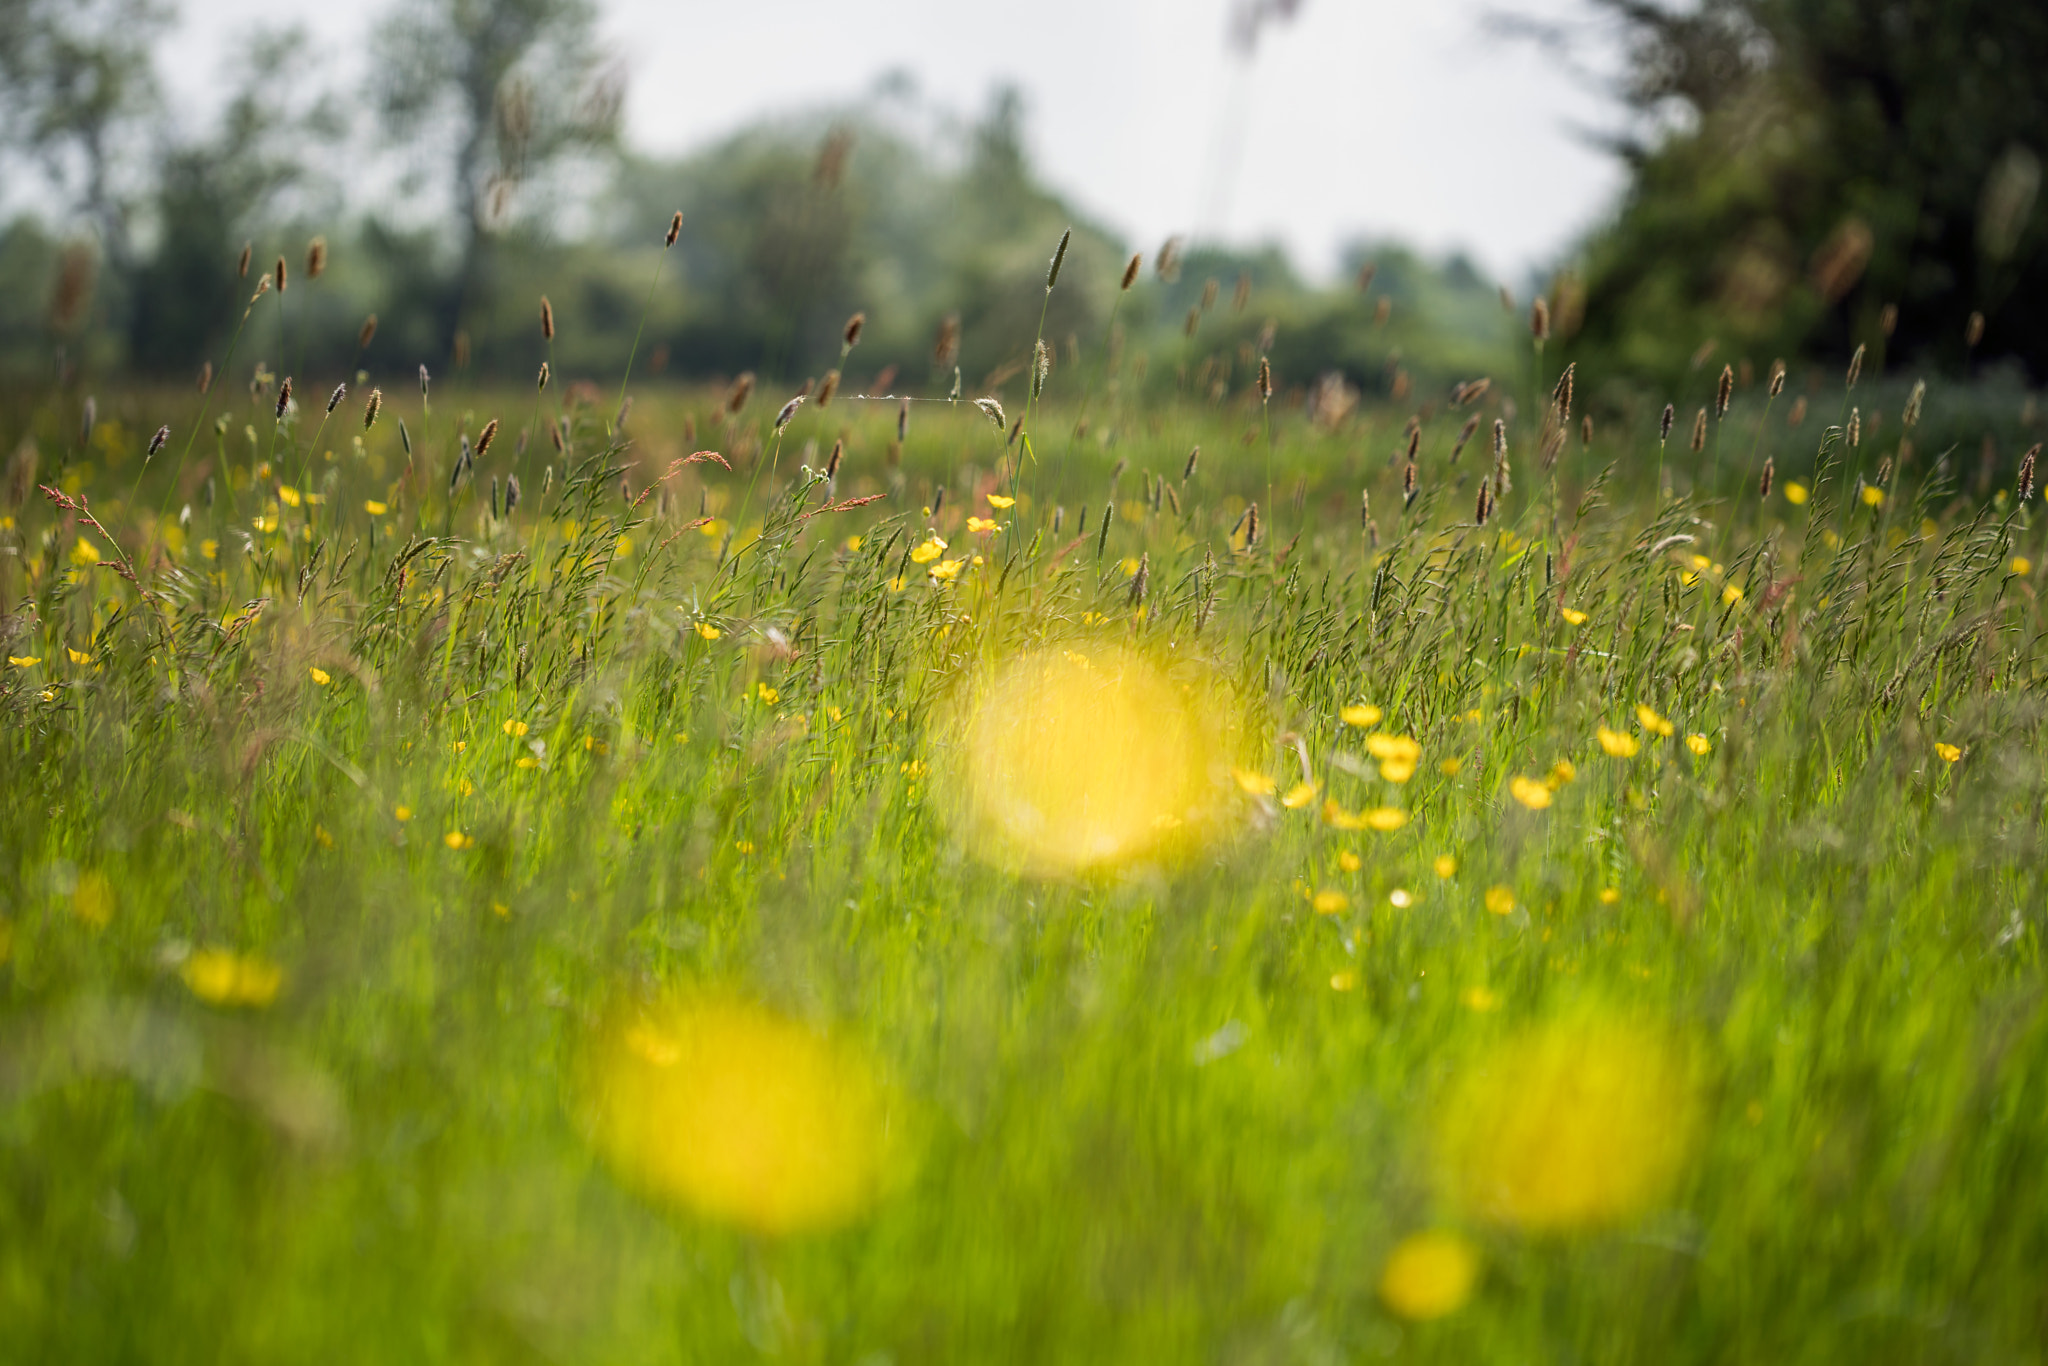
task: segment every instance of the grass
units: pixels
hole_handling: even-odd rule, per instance
[[[360,444],[360,392],[319,429],[324,382],[272,433],[272,394],[223,396],[180,478],[135,464],[161,411],[181,442],[197,401],[136,389],[84,445],[54,395],[19,402],[47,453],[33,480],[82,499],[136,569],[130,583],[97,530],[19,481],[0,540],[7,665],[0,691],[0,1318],[16,1360],[706,1361],[2039,1360],[2048,1238],[2048,1021],[2039,962],[2044,774],[2039,537],[2008,494],[1962,494],[1931,459],[1866,504],[1837,429],[1791,428],[1744,390],[1721,456],[1666,452],[1675,498],[1656,497],[1655,413],[1613,418],[1546,472],[1528,415],[1509,425],[1515,484],[1484,528],[1471,524],[1486,436],[1448,463],[1463,410],[1425,422],[1418,498],[1401,505],[1403,410],[1320,431],[1241,379],[1226,405],[1093,399],[1086,442],[1064,439],[1080,375],[1056,376],[1036,422],[1069,456],[1010,468],[1003,434],[969,406],[918,405],[899,449],[893,404],[803,407],[744,527],[721,521],[775,453],[772,395],[725,419],[715,395],[644,389],[620,443],[605,400],[555,402],[518,449],[529,392],[443,387],[431,429],[406,384]],[[1200,829],[1063,876],[1031,871],[958,809],[1011,777],[953,718],[984,672],[1028,650],[1155,658],[1220,734]],[[759,1191],[689,1167],[719,1145],[790,1159]],[[1114,808],[1128,793],[1089,766],[1033,775],[1038,794]],[[1158,736],[1103,733],[1107,713],[1019,717],[1145,758]],[[473,481],[447,493],[455,434],[508,419]],[[1734,484],[1753,431],[1777,458],[1772,496]],[[848,449],[835,512],[806,472],[842,433]],[[489,475],[518,469],[526,499],[510,518],[488,516]],[[1248,497],[1289,542],[1230,540]]]

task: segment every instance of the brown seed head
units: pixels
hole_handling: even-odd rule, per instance
[[[1128,291],[1133,285],[1141,267],[1142,259],[1141,254],[1134,253],[1129,259],[1122,275],[1120,287],[1121,291]]]
[[[725,407],[729,414],[736,415],[743,410],[750,398],[755,384],[755,376],[752,371],[742,373],[735,381],[727,396]]]
[[[841,381],[841,373],[837,368],[829,371],[820,383],[816,396],[817,406],[821,409],[827,407],[835,395]]]
[[[1985,317],[1981,311],[1973,311],[1967,320],[1964,335],[1966,347],[1972,349],[1981,343],[1985,330]]]
[[[866,321],[865,312],[856,312],[847,321],[843,330],[843,347],[849,351],[858,344]]]
[[[203,363],[198,379],[198,392],[203,395],[209,392],[214,373],[212,363],[208,361]]]
[[[245,242],[238,259],[237,268],[237,278],[246,278],[251,264],[254,244]]]
[[[1880,316],[1879,328],[1882,336],[1889,339],[1895,332],[1898,320],[1899,313],[1897,305],[1889,303],[1883,306]]]
[[[1759,498],[1768,498],[1772,489],[1774,480],[1774,457],[1767,457],[1761,475],[1759,485]]]
[[[1411,505],[1417,493],[1417,463],[1411,459],[1405,466],[1403,482],[1404,503]]]
[[[899,411],[897,417],[897,439],[899,444],[906,442],[909,413],[909,400],[906,396],[899,403]]]
[[[1773,362],[1769,376],[1768,393],[1770,397],[1775,398],[1781,394],[1786,380],[1786,364],[1781,358]]]
[[[346,396],[346,384],[337,384],[331,394],[326,406],[325,412],[330,415]]]
[[[1177,280],[1179,275],[1182,240],[1179,236],[1171,236],[1166,240],[1155,259],[1155,270],[1159,279],[1168,283]]]
[[[1568,363],[1561,373],[1553,392],[1553,400],[1560,423],[1569,419],[1573,401],[1576,363]]]
[[[1453,449],[1451,459],[1454,463],[1471,438],[1476,432],[1482,420],[1481,414],[1474,413],[1468,419],[1461,430]]]
[[[2017,502],[2023,504],[2029,501],[2034,491],[2037,459],[2042,449],[2041,444],[2037,443],[2025,452],[2020,462],[2016,487]]]
[[[1797,427],[1802,424],[1807,412],[1807,398],[1803,394],[1797,396],[1788,412],[1787,422],[1789,427]]]
[[[1854,351],[1846,373],[1846,387],[1853,390],[1858,381],[1866,352],[1866,347],[1860,343]]]
[[[1693,453],[1702,452],[1706,443],[1707,431],[1707,409],[1703,407],[1698,410],[1693,426],[1690,447]]]
[[[1860,447],[1862,428],[1860,413],[1860,408],[1852,408],[1849,418],[1846,433],[1847,444],[1853,448]]]
[[[1675,421],[1675,404],[1667,403],[1662,411],[1659,429],[1660,445],[1666,443]]]
[[[1263,403],[1269,401],[1273,392],[1273,383],[1270,362],[1268,358],[1262,356],[1259,363],[1258,380],[1258,388]]]
[[[664,239],[664,249],[672,248],[678,239],[681,230],[682,220],[682,215],[680,211],[674,211]]]
[[[1533,337],[1540,341],[1547,340],[1551,332],[1550,309],[1546,298],[1538,296],[1532,304],[1530,320],[1530,330]]]
[[[829,454],[825,468],[825,474],[828,480],[835,479],[843,456],[845,442],[841,439],[836,441]]]
[[[804,396],[799,394],[786,402],[779,411],[775,420],[774,429],[778,434],[783,431],[792,419],[804,401]]]
[[[478,459],[485,455],[494,440],[499,428],[499,421],[494,417],[485,426],[480,433],[475,444],[475,455]]]
[[[1926,392],[1925,380],[1920,380],[1915,383],[1902,412],[1902,425],[1909,430],[1917,424],[1920,418]]]
[[[316,236],[309,242],[306,260],[306,273],[308,279],[317,279],[324,273],[328,258],[328,244],[324,236]]]
[[[1055,286],[1071,241],[1072,230],[1070,226],[1063,232],[1049,266],[1046,282],[1046,289],[1049,293]]]
[[[378,316],[372,312],[366,319],[359,330],[358,339],[358,351],[366,350],[374,338],[378,327]]]
[[[1734,385],[1734,372],[1732,366],[1725,364],[1718,383],[1715,401],[1715,415],[1717,419],[1724,418],[1731,403]]]
[[[547,296],[543,295],[540,301],[540,311],[541,327],[544,340],[553,341],[555,334],[555,320],[551,302]]]
[[[169,438],[170,432],[168,425],[163,425],[154,433],[147,450],[147,456],[152,457],[160,451]]]
[[[1191,479],[1197,469],[1201,450],[1200,446],[1196,445],[1191,450],[1184,466],[1183,477],[1184,484]]]
[[[281,420],[290,404],[292,396],[293,382],[292,377],[288,376],[283,380],[275,407],[275,415],[277,419]]]
[[[276,289],[281,293],[285,291],[288,283],[287,268],[287,262],[281,254],[276,260],[272,277]]]
[[[545,390],[551,378],[551,369],[548,361],[544,361],[540,364],[537,374],[537,393]]]
[[[363,427],[366,432],[373,427],[380,413],[383,401],[381,389],[373,388],[367,399],[363,422]]]

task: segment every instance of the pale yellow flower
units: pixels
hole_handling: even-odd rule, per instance
[[[1724,605],[1732,605],[1742,600],[1744,596],[1743,590],[1737,585],[1730,583],[1724,587],[1721,598]]]
[[[1532,811],[1539,811],[1551,806],[1554,794],[1544,782],[1518,775],[1510,781],[1510,793],[1516,801]]]
[[[947,547],[947,543],[935,534],[912,550],[909,557],[914,564],[927,564],[939,558]]]
[[[1515,910],[1517,902],[1512,890],[1503,885],[1495,885],[1487,890],[1484,895],[1484,905],[1489,912],[1501,916],[1506,916]]]
[[[1011,497],[999,494],[988,494],[986,500],[990,506],[998,510],[1006,510],[1014,506],[1016,500]]]
[[[389,509],[387,504],[378,500],[366,500],[363,506],[366,512],[373,517],[379,517],[387,515]]]
[[[1632,757],[1639,752],[1640,742],[1634,735],[1614,730],[1601,723],[1596,730],[1596,739],[1603,751],[1611,757],[1626,758]]]
[[[1784,485],[1783,494],[1786,501],[1795,506],[1803,505],[1808,500],[1809,490],[1804,484],[1797,481],[1789,481]]]
[[[1416,1323],[1444,1318],[1468,1302],[1478,1278],[1479,1260],[1475,1247],[1455,1233],[1443,1231],[1412,1234],[1394,1248],[1383,1270],[1379,1288],[1381,1299],[1396,1316]]]
[[[1673,723],[1646,704],[1639,704],[1635,710],[1636,717],[1645,730],[1662,737],[1671,737],[1675,730]]]
[[[278,500],[288,507],[297,508],[301,505],[301,495],[296,488],[286,485],[278,485],[276,491]]]
[[[715,641],[721,637],[722,631],[717,627],[708,622],[700,621],[695,623],[695,631],[704,641]]]
[[[1711,753],[1712,747],[1710,740],[1703,734],[1694,733],[1688,735],[1685,740],[1686,748],[1696,756],[1705,756]]]
[[[1297,810],[1307,806],[1317,796],[1321,786],[1313,781],[1303,781],[1290,788],[1281,798],[1281,804],[1288,809]]]
[[[71,561],[79,567],[89,567],[95,565],[101,558],[101,552],[93,543],[81,537],[74,543],[69,554]]]
[[[193,951],[180,967],[180,975],[193,994],[209,1004],[218,1006],[259,1008],[271,1005],[285,980],[282,967],[263,959],[222,950],[201,948]]]
[[[1339,867],[1346,872],[1358,872],[1362,866],[1362,861],[1356,853],[1350,850],[1341,850],[1338,856]]]
[[[1277,784],[1273,778],[1265,774],[1233,766],[1231,774],[1241,789],[1249,795],[1258,796],[1272,795],[1277,789]]]
[[[1363,728],[1377,724],[1382,716],[1381,708],[1368,704],[1352,704],[1341,708],[1340,717],[1343,722],[1351,726]]]
[[[1448,879],[1456,874],[1458,867],[1457,859],[1452,855],[1447,853],[1436,857],[1432,864],[1433,870],[1439,878]]]
[[[1583,625],[1588,619],[1588,613],[1572,608],[1561,608],[1560,614],[1564,621],[1573,626]]]
[[[1341,913],[1349,908],[1349,897],[1341,890],[1327,888],[1317,892],[1312,899],[1312,906],[1316,913],[1322,915],[1332,915]]]
[[[1419,743],[1409,736],[1390,736],[1382,734],[1374,734],[1366,737],[1366,748],[1373,758],[1382,761],[1404,762],[1412,766],[1419,758],[1422,752]]]
[[[1872,507],[1880,506],[1885,500],[1885,491],[1874,485],[1864,485],[1861,495],[1862,502]]]

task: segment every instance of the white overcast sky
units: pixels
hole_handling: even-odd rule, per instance
[[[1029,146],[1043,178],[1147,252],[1174,231],[1247,243],[1278,239],[1311,274],[1330,271],[1341,243],[1358,236],[1402,239],[1433,252],[1462,248],[1498,277],[1514,280],[1550,260],[1607,210],[1623,179],[1614,159],[1586,143],[1583,130],[1616,126],[1614,106],[1530,45],[1490,36],[1482,21],[1497,10],[1551,17],[1585,13],[1575,0],[1304,0],[1293,22],[1269,27],[1249,65],[1231,56],[1224,39],[1233,0],[600,0],[605,36],[629,64],[628,138],[646,151],[685,152],[763,116],[857,97],[890,69],[909,71],[927,100],[974,115],[999,81],[1017,85],[1027,97]],[[220,57],[251,24],[304,23],[336,57],[335,79],[359,81],[364,34],[387,6],[374,0],[181,0],[182,24],[161,55],[167,83],[189,110],[219,98]]]

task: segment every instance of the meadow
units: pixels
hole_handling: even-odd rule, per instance
[[[2043,666],[2031,471],[1913,442],[1969,392],[1869,365],[1700,367],[1695,393],[1592,413],[1591,384],[1532,336],[1524,372],[1353,409],[1246,351],[1149,357],[1169,394],[1102,350],[1010,376],[993,412],[937,375],[915,403],[862,398],[855,345],[839,391],[643,384],[292,376],[282,312],[317,280],[252,298],[250,337],[209,390],[19,391],[0,533],[0,1321],[7,1360],[743,1361],[2039,1361],[2048,1332],[2048,1015],[2042,989]]]

